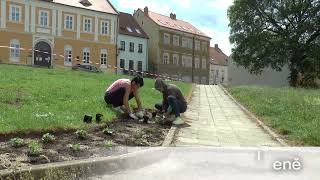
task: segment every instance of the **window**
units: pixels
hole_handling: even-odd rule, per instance
[[[202,42],[202,50],[206,52],[207,52],[208,47],[207,46],[207,42]]]
[[[40,23],[40,26],[47,27],[49,26],[49,13],[48,11],[44,11],[43,10],[39,11],[40,15],[39,14],[40,21],[39,19]]]
[[[107,21],[101,21],[101,34],[103,35],[107,35],[108,34],[109,26]]]
[[[200,41],[199,40],[195,40],[195,50],[200,50]]]
[[[200,68],[200,59],[199,58],[195,58],[195,68]]]
[[[103,65],[107,66],[107,50],[105,49],[101,49],[100,58],[100,64]]]
[[[83,62],[89,64],[90,62],[90,49],[88,48],[84,48],[83,51]]]
[[[73,26],[73,22],[74,16],[70,15],[66,15],[65,18],[65,29],[69,30],[73,30],[74,29]]]
[[[188,42],[187,38],[182,38],[182,47],[186,47],[185,48],[189,45],[188,44],[187,40]]]
[[[169,54],[168,53],[164,53],[163,56],[163,64],[169,64]]]
[[[127,27],[127,29],[129,32],[133,32],[131,28],[129,27]]]
[[[142,72],[142,64],[143,66],[142,61],[138,61],[138,71],[141,72]]]
[[[135,61],[131,60],[129,62],[129,70],[134,70],[134,62]]]
[[[202,60],[202,69],[206,69],[207,67],[206,59],[204,57]]]
[[[10,20],[16,22],[20,22],[21,20],[21,7],[16,5],[10,5]]]
[[[90,18],[84,18],[83,26],[85,26],[83,28],[84,32],[90,32],[88,33],[92,32],[92,19]]]
[[[125,51],[125,41],[121,41],[120,44],[120,50]]]
[[[185,67],[192,67],[192,57],[190,56],[182,56],[182,66]]]
[[[141,44],[139,44],[139,47],[138,52],[141,53],[143,52],[143,45]]]
[[[141,34],[141,31],[139,29],[135,29],[138,34]]]
[[[124,59],[120,59],[120,68],[124,69],[125,67],[125,60]]]
[[[173,64],[178,65],[179,65],[179,55],[175,54],[173,56]]]
[[[10,59],[13,61],[19,61],[20,59],[20,44],[19,40],[14,39],[10,41]]]
[[[190,49],[194,48],[193,47],[193,40],[191,39],[187,39],[187,47]]]
[[[134,52],[134,43],[132,42],[130,42],[130,52]]]
[[[170,35],[165,33],[164,36],[164,44],[170,44]]]
[[[179,40],[179,36],[174,35],[173,38],[173,45],[176,46],[180,46]]]
[[[66,45],[64,48],[64,53],[65,51],[64,56],[64,63],[65,65],[69,65],[72,64],[72,47],[70,45]]]

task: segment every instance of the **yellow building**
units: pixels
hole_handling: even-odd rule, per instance
[[[37,66],[53,67],[70,67],[75,64],[92,64],[107,70],[107,64],[113,67],[116,63],[116,44],[118,21],[118,13],[109,1],[105,0],[0,0],[0,61],[3,63],[26,64]]]

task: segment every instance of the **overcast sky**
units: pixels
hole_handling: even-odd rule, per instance
[[[211,46],[214,46],[214,44],[219,44],[219,47],[229,56],[231,52],[231,47],[229,41],[229,32],[227,12],[228,7],[232,4],[233,0],[111,0],[111,1],[118,11],[121,11],[133,14],[134,10],[148,6],[150,11],[156,12],[162,14],[169,16],[170,13],[173,12],[177,14],[177,18],[191,23],[203,32],[208,35],[212,38],[211,42]]]

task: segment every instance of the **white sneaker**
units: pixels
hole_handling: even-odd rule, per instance
[[[115,107],[112,109],[121,114],[125,113],[124,112],[121,108],[120,105],[119,107]]]

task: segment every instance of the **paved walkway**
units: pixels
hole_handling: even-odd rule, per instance
[[[265,132],[258,126],[254,120],[251,120],[249,116],[244,113],[230,97],[226,95],[222,89],[218,86],[206,85],[197,85],[193,93],[192,99],[188,107],[188,110],[185,114],[185,119],[188,124],[192,126],[184,128],[181,128],[176,135],[173,145],[178,146],[215,146],[219,147],[232,146],[254,147],[265,146],[281,146],[278,142],[272,139],[270,135]]]

